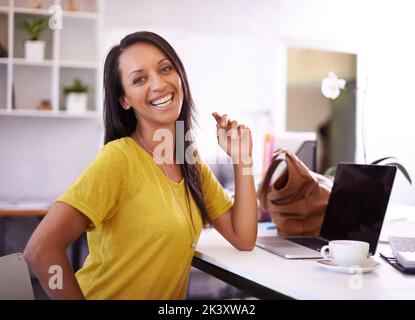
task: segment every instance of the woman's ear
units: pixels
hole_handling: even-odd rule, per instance
[[[132,107],[131,106],[126,100],[125,96],[119,98],[119,102],[123,109],[128,110]]]

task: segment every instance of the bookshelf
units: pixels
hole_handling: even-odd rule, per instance
[[[100,116],[100,83],[99,44],[102,13],[100,0],[79,0],[80,5],[79,10],[68,10],[71,0],[42,0],[40,8],[32,8],[30,4],[37,1],[21,0],[0,0],[0,45],[7,52],[7,56],[0,56],[0,116],[44,117],[49,118],[61,117],[76,118],[94,118]],[[23,21],[30,21],[41,18],[49,21],[57,13],[56,8],[61,9],[62,28],[48,29],[40,35],[39,40],[45,41],[45,56],[42,61],[28,60],[25,56],[24,42],[29,38],[25,31],[20,27]],[[91,89],[88,95],[87,111],[83,114],[74,115],[66,112],[63,87],[71,84],[75,78],[79,78]],[[50,110],[39,110],[43,100],[43,105],[50,105]]]

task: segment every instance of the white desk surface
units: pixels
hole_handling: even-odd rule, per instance
[[[261,285],[295,299],[415,299],[415,275],[405,275],[394,268],[376,254],[373,258],[381,263],[381,267],[369,273],[357,274],[348,274],[338,273],[324,269],[314,260],[288,260],[257,247],[251,252],[238,251],[229,243],[212,227],[202,231],[195,254],[196,257]],[[277,230],[259,230],[259,235],[275,235]],[[379,243],[377,251],[386,251],[389,246],[383,243]],[[415,207],[408,211],[415,214]]]

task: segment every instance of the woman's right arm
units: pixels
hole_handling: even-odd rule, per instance
[[[56,202],[34,232],[31,237],[24,251],[24,258],[38,278],[43,288],[52,299],[85,299],[83,294],[77,281],[73,270],[66,253],[67,248],[84,232],[90,221],[86,216],[76,209],[69,205],[62,202]],[[49,280],[56,284],[55,278],[59,273],[55,270],[62,270],[62,288],[54,288],[57,286],[49,286]],[[51,266],[59,266],[54,268],[50,269]]]

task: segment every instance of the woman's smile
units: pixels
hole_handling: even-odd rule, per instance
[[[170,108],[174,106],[173,101],[174,97],[174,93],[169,93],[160,97],[160,96],[154,99],[150,100],[150,104],[152,107],[153,108],[160,111],[166,111],[170,109]]]

